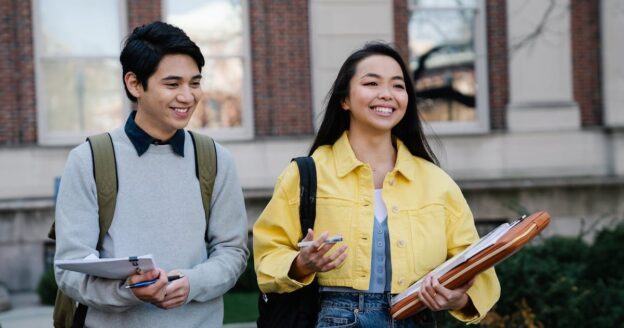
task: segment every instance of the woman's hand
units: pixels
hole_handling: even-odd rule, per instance
[[[469,305],[470,300],[466,292],[474,284],[474,278],[465,284],[453,290],[448,289],[440,284],[438,280],[431,275],[427,275],[421,286],[418,296],[421,301],[432,311],[449,310],[460,310]]]
[[[335,252],[328,256],[324,256],[335,245],[323,243],[327,239],[329,234],[324,232],[319,239],[315,240],[311,246],[302,248],[292,264],[289,272],[289,276],[295,279],[300,279],[314,272],[324,272],[332,270],[341,265],[345,260],[347,256],[346,250],[347,246],[343,245]],[[314,233],[312,229],[308,229],[308,232],[303,241],[314,241]]]

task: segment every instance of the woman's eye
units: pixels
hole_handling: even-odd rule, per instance
[[[367,82],[363,84],[366,86],[375,86],[378,84],[375,82]]]
[[[397,84],[399,85],[395,85],[395,87],[401,89],[405,89],[405,86],[401,84]]]

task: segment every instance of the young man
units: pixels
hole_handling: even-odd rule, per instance
[[[95,250],[99,233],[98,206],[91,150],[87,142],[73,149],[69,155],[57,199],[56,222],[57,245],[55,259],[81,259],[92,253],[104,258],[153,254],[158,269],[128,277],[125,281],[106,279],[56,268],[56,280],[62,292],[88,308],[85,325],[89,327],[221,327],[223,317],[222,295],[233,286],[244,269],[249,253],[247,249],[247,221],[242,192],[231,155],[221,146],[216,143],[217,171],[211,202],[209,226],[207,230],[199,183],[196,173],[193,141],[185,128],[202,95],[200,83],[204,59],[199,49],[181,29],[162,22],[155,22],[135,29],[126,41],[120,57],[127,96],[137,105],[124,126],[110,132],[117,167],[118,187],[115,214],[100,251]],[[125,289],[126,285],[157,278],[158,282],[145,287]],[[183,278],[168,283],[167,275],[182,274]]]

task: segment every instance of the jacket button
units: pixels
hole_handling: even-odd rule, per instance
[[[396,205],[395,204],[392,208],[393,213],[398,213],[399,211],[399,207]]]
[[[397,243],[398,247],[402,247],[401,248],[405,246],[405,244],[404,240],[399,240]]]
[[[404,283],[404,279],[402,278],[400,279],[399,279],[398,283],[399,285],[403,285]]]
[[[394,179],[392,179],[389,181],[389,185],[392,186],[394,185]]]

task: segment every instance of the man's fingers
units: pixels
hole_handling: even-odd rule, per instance
[[[157,306],[163,309],[170,309],[181,306],[185,303],[185,300],[184,293],[178,292],[176,290],[175,294],[171,294],[168,292],[166,297],[163,300],[153,303]]]
[[[159,269],[155,269],[149,271],[142,274],[134,274],[130,276],[126,279],[127,284],[132,284],[137,283],[142,281],[146,281],[155,279],[159,277],[160,271],[157,270]]]

